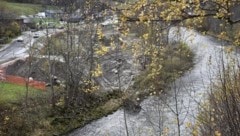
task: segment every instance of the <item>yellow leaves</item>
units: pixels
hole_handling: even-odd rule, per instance
[[[193,123],[189,122],[186,122],[185,127],[186,125],[186,129],[188,129],[190,133],[191,136],[199,136],[199,121],[197,121]]]
[[[141,14],[139,14],[139,18],[138,16],[140,22],[145,22],[151,19],[150,18],[147,14],[146,16],[142,10]]]
[[[216,131],[214,132],[215,136],[221,136],[221,133],[218,131]]]
[[[147,4],[147,0],[138,0],[138,2],[133,6],[133,10],[136,11],[138,11],[139,10]]]
[[[127,46],[126,43],[122,43],[121,48],[123,50],[127,50]]]
[[[227,33],[226,32],[222,32],[217,36],[221,39],[226,39],[227,37]]]
[[[7,124],[10,119],[10,117],[9,116],[5,116],[4,119],[4,124]]]
[[[136,13],[132,10],[123,10],[122,14],[123,13],[124,14],[120,16],[120,20],[124,22],[127,21],[127,18],[135,15]]]
[[[155,48],[150,51],[146,51],[150,53],[147,55],[150,55],[152,59],[150,65],[149,63],[149,68],[150,72],[149,73],[148,78],[155,79],[159,76],[162,70],[161,60],[162,59],[159,55],[158,57],[159,53],[159,49],[158,51],[156,48]]]
[[[234,49],[231,45],[230,47],[225,47],[225,51],[228,53],[230,53],[234,51]]]
[[[103,31],[102,33],[102,29],[103,28],[99,27],[97,29],[97,35],[99,40],[103,38],[104,36]]]
[[[239,46],[240,44],[240,39],[236,39],[234,42],[234,44]]]
[[[97,64],[97,65],[94,71],[92,71],[92,75],[95,77],[97,77],[102,76],[103,72],[102,74],[102,68],[100,64]]]
[[[84,89],[84,91],[87,93],[92,93],[97,91],[98,89],[99,91],[99,86],[94,84],[94,82],[89,80],[86,80],[83,82],[85,86]]]
[[[116,46],[114,42],[111,42],[110,45],[111,50],[115,50],[116,48]]]
[[[95,52],[96,54],[102,56],[108,53],[109,49],[109,48],[103,45],[101,45]]]
[[[234,44],[239,46],[240,44],[240,32],[237,32],[234,37],[235,41],[234,39]]]
[[[99,86],[92,86],[91,88],[87,88],[85,91],[85,92],[90,93],[97,92],[95,91],[99,90]]]
[[[169,134],[169,128],[165,127],[163,131],[163,136],[168,136]]]
[[[197,129],[195,129],[192,131],[192,135],[195,136],[199,136],[199,133]]]
[[[61,97],[57,103],[56,102],[56,106],[60,106],[64,105],[64,98]]]
[[[211,122],[214,122],[215,119],[212,117],[211,118]]]
[[[222,18],[226,15],[224,13],[218,12],[216,14],[216,18]]]
[[[203,30],[202,35],[206,35],[207,33],[208,32],[204,31]]]
[[[217,11],[216,15],[218,18],[222,18],[229,15],[229,14],[227,10],[223,8],[219,8],[218,13]]]
[[[150,96],[158,94],[155,92],[157,91],[154,91],[149,94]],[[155,88],[153,86],[150,87]]]
[[[188,122],[185,124],[186,128],[191,128],[192,126],[191,122]]]
[[[149,20],[149,17],[145,15],[141,16],[139,16],[140,23],[141,22],[145,22]]]
[[[147,40],[149,37],[149,33],[144,34],[142,37],[145,39],[143,40]]]
[[[121,22],[126,22],[127,21],[127,17],[125,16],[121,16],[120,18]]]
[[[173,1],[169,2],[165,2],[163,6],[161,6],[161,8],[165,9],[160,12],[160,17],[164,19],[165,21],[169,21],[178,19],[182,19],[182,17],[186,14],[182,12],[185,10],[188,7],[190,6],[185,2],[183,1],[180,2]]]
[[[133,43],[131,51],[132,52],[134,57],[135,57],[135,61],[142,53],[142,49],[140,44],[138,43]]]
[[[127,36],[129,33],[129,28],[125,29],[122,29],[121,34],[122,32],[123,36]]]
[[[148,77],[152,79],[154,79],[159,76],[161,71],[162,65],[154,65],[153,67],[152,63],[153,64],[152,62],[150,66],[152,66],[151,72],[149,73]]]
[[[4,121],[8,121],[10,119],[9,116],[5,116]]]

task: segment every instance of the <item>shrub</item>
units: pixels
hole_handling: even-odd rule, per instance
[[[9,27],[9,31],[11,31],[13,35],[11,36],[13,37],[19,35],[21,32],[20,25],[16,22],[12,22]]]
[[[5,38],[8,40],[3,40],[2,43],[10,42],[8,41],[10,40],[8,39],[13,38],[21,34],[21,28],[19,24],[17,22],[13,21],[14,22],[10,22],[6,23],[8,22],[3,23],[5,22],[0,23],[0,36],[1,38]]]
[[[203,106],[198,118],[200,134],[204,136],[207,135],[213,135],[220,134],[224,136],[227,135],[235,136],[240,135],[240,104],[239,106],[240,100],[240,83],[239,81],[240,77],[240,73],[239,69],[236,73],[236,70],[232,69],[223,72],[219,79],[219,83],[213,87],[213,91],[209,94],[208,102],[206,102]]]
[[[148,65],[147,64],[147,69],[141,75],[137,77],[134,87],[135,87],[141,90],[145,90],[145,89],[149,90],[153,92],[158,92],[162,90],[169,83],[173,81],[192,66],[193,65],[193,61],[192,60],[194,55],[189,48],[185,45],[181,43],[179,45],[173,46],[174,45],[158,48],[154,48],[152,55],[148,56],[150,61]]]

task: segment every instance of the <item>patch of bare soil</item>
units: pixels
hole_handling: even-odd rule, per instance
[[[40,59],[34,58],[31,64],[30,63],[28,59],[26,61],[22,60],[18,60],[14,63],[13,64],[8,66],[6,70],[6,74],[9,75],[14,75],[24,77],[31,77],[35,80],[49,82],[48,65],[47,60],[45,59]],[[61,68],[63,67],[63,63],[59,62],[54,62],[53,73],[54,73],[53,75],[58,77],[59,78],[64,79],[64,74],[63,76],[64,70]]]

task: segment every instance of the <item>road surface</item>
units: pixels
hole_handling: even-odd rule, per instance
[[[28,50],[30,46],[40,38],[46,36],[46,30],[41,30],[43,31],[34,32],[28,31],[21,33],[23,34],[12,41],[12,42],[3,46],[4,47],[0,49],[0,67],[4,67],[9,62],[11,62],[18,59],[23,59],[27,57],[28,57]],[[49,35],[51,35],[57,32],[60,32],[60,30],[53,29],[49,29]],[[33,38],[33,37],[36,32],[37,34],[38,32],[39,38]],[[21,42],[16,40],[19,38],[21,38],[24,40]]]

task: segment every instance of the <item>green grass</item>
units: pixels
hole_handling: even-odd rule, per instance
[[[48,23],[50,23],[56,27],[58,27],[62,26],[60,23],[58,18],[34,18],[34,20],[33,20],[36,24],[40,26],[39,22],[42,21],[42,27],[45,27],[43,28],[47,27]]]
[[[37,4],[21,3],[9,2],[2,0],[0,0],[0,5],[4,7],[8,10],[18,15],[32,15],[44,10],[43,6],[41,4]],[[47,9],[54,9],[57,7],[47,6]]]
[[[35,14],[40,11],[42,10],[42,6],[37,4],[30,4],[20,3],[16,3],[8,2],[1,0],[0,3],[0,5],[4,5],[4,7],[10,11],[11,11],[17,14],[18,15],[28,15]]]
[[[0,105],[3,104],[7,104],[13,102],[17,102],[21,100],[21,99],[25,97],[26,89],[26,87],[25,86],[21,86],[8,83],[0,83]],[[42,94],[42,91],[31,88],[29,88],[29,96],[33,97],[38,95]]]

